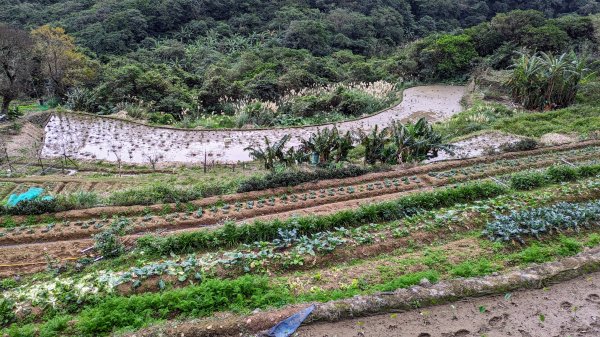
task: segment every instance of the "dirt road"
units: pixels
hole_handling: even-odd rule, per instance
[[[600,336],[600,272],[538,290],[532,290],[510,293],[504,295],[467,300],[403,313],[382,315],[344,321],[336,323],[320,323],[300,328],[294,336],[301,337],[349,337],[353,336],[374,337],[450,337],[457,336],[498,337],[502,336],[531,337],[559,337]]]

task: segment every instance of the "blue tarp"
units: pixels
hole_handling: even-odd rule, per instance
[[[11,194],[8,199],[7,204],[8,207],[13,207],[22,201],[30,200],[34,200],[39,198],[44,194],[44,189],[37,187],[31,187],[27,192],[20,194]],[[54,199],[50,196],[43,196],[40,200],[51,200]]]
[[[292,335],[298,328],[302,323],[312,312],[316,307],[313,305],[299,312],[280,322],[267,332],[266,336],[271,337],[288,337]]]

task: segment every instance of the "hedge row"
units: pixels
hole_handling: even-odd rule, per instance
[[[354,227],[369,223],[393,221],[416,213],[425,210],[451,206],[456,204],[494,197],[506,193],[507,189],[491,182],[477,182],[430,192],[422,192],[403,197],[394,201],[385,202],[366,205],[354,210],[346,210],[323,216],[312,216],[292,218],[285,220],[278,219],[267,222],[257,221],[239,226],[229,223],[214,231],[202,231],[190,232],[164,237],[146,236],[138,239],[138,248],[150,254],[159,255],[189,253],[200,250],[260,241],[269,241],[277,238],[279,229],[295,229],[301,234],[309,234],[333,229],[339,227]]]
[[[273,188],[295,186],[307,182],[331,179],[339,179],[355,177],[375,172],[380,172],[386,170],[386,167],[377,166],[365,167],[353,165],[340,168],[318,168],[314,171],[289,171],[277,173],[271,173],[262,177],[252,177],[245,181],[243,181],[238,189],[238,193],[263,190]]]
[[[588,166],[574,167],[563,165],[555,165],[541,172],[526,172],[513,174],[510,179],[511,187],[518,190],[530,190],[556,183],[572,181],[583,178],[596,176],[600,174],[600,165],[592,165]]]

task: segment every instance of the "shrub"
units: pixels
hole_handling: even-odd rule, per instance
[[[537,148],[539,144],[536,140],[528,138],[524,139],[522,139],[516,142],[512,143],[503,144],[499,149],[503,152],[514,152],[527,151],[532,150]]]
[[[511,176],[510,180],[510,184],[514,189],[521,190],[530,190],[544,186],[547,182],[545,175],[541,173],[531,172],[527,172],[525,173],[518,173]]]
[[[9,300],[4,298],[0,298],[0,326],[5,326],[13,322],[16,318],[15,314],[14,313],[14,304],[13,302]]]
[[[49,200],[37,199],[32,200],[25,200],[18,203],[14,206],[5,208],[5,213],[12,215],[37,215],[56,212],[58,209],[58,204],[55,199]]]
[[[580,177],[593,177],[599,175],[600,175],[600,165],[592,165],[590,166],[583,166],[578,168],[577,172]]]
[[[237,191],[239,193],[263,190],[273,188],[295,186],[306,182],[330,179],[340,179],[360,176],[368,173],[384,171],[387,168],[379,166],[369,167],[364,167],[353,165],[340,168],[319,168],[314,171],[299,171],[273,172],[261,177],[252,177],[241,183]]]
[[[62,336],[62,332],[68,328],[69,324],[68,324],[72,317],[68,315],[60,315],[62,316],[57,316],[51,319],[41,326],[39,336],[42,337],[55,337]]]
[[[92,113],[96,113],[100,110],[98,102],[98,98],[95,92],[89,89],[83,88],[75,88],[67,93],[67,98],[66,107],[72,110],[76,111],[80,111]]]
[[[199,189],[195,188],[187,189],[179,188],[166,184],[158,183],[150,186],[126,190],[113,193],[108,199],[109,203],[113,205],[129,206],[132,205],[150,205],[158,203],[170,203],[185,202],[203,197]]]
[[[34,324],[27,324],[22,326],[14,325],[12,326],[6,331],[9,337],[35,337],[36,335],[36,328]]]
[[[121,218],[114,220],[110,227],[100,233],[93,236],[95,249],[105,258],[110,258],[119,256],[124,252],[125,248],[121,242],[120,237],[126,234],[130,221],[126,218]]]
[[[101,200],[97,193],[93,192],[83,191],[79,191],[65,196],[60,195],[57,201],[60,206],[59,209],[73,209],[88,208],[96,206],[100,204]]]
[[[556,183],[560,182],[573,181],[578,178],[578,170],[575,168],[567,166],[556,166],[556,165],[547,169],[546,173],[548,177],[551,181]]]
[[[171,114],[157,113],[151,113],[148,119],[150,123],[162,125],[171,125],[175,123],[175,119]]]
[[[12,278],[8,278],[0,280],[0,290],[6,290],[14,288],[18,286],[18,284],[16,280]]]

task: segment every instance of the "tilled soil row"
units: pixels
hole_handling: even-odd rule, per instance
[[[0,276],[8,276],[18,274],[26,274],[42,271],[46,268],[47,256],[60,261],[64,261],[84,256],[80,251],[93,246],[94,242],[90,239],[62,241],[43,243],[34,243],[0,248],[3,253],[0,257]],[[374,245],[355,247],[350,250],[343,249],[336,252],[335,256],[317,256],[311,261],[307,262],[307,265],[319,265],[332,262],[341,262],[357,257],[355,256],[367,257],[392,251],[406,245],[405,239],[393,239]],[[261,216],[246,220],[250,221],[259,220],[265,221],[284,218],[299,215],[323,215],[338,211],[343,208],[351,206],[356,207],[375,201],[379,202],[396,199],[397,195],[384,195],[372,198],[319,206],[306,209],[299,212],[289,212],[275,215]],[[600,191],[593,190],[586,194],[571,196],[557,197],[554,201],[580,202],[600,197]],[[424,232],[417,235],[421,242],[430,242],[440,238],[439,232]],[[161,235],[171,235],[177,233],[196,230],[197,229],[187,229],[161,233]],[[132,235],[125,238],[128,242],[133,242],[142,235]],[[464,230],[472,229],[468,224],[464,224]],[[26,255],[26,265],[17,266],[24,261]],[[215,226],[205,228],[211,230]],[[15,267],[1,267],[11,265]],[[413,193],[409,191],[403,194]]]
[[[303,270],[309,270],[342,263],[357,259],[366,259],[394,252],[395,250],[409,246],[411,242],[417,242],[423,245],[428,245],[434,242],[450,238],[453,234],[465,233],[477,229],[478,225],[472,222],[466,222],[451,228],[442,228],[434,231],[426,230],[422,227],[415,230],[406,237],[396,238],[389,237],[382,241],[372,244],[353,246],[343,246],[330,253],[304,257],[303,265],[289,266],[284,267],[281,263],[275,262],[263,267],[269,270],[285,270],[290,273]],[[125,295],[136,294],[159,291],[158,280],[169,281],[177,286],[180,283],[176,282],[177,276],[170,277],[165,275],[155,277],[144,280],[138,288],[132,288],[130,284],[123,284],[116,289],[119,293]],[[588,194],[576,196],[565,196],[557,198],[552,202],[582,202],[594,199],[600,197],[600,190],[595,190]],[[245,271],[228,268],[215,271],[217,276],[223,278],[229,278],[243,275]]]
[[[424,175],[431,172],[462,168],[478,164],[486,164],[505,159],[516,159],[549,153],[573,150],[594,146],[600,146],[600,139],[581,142],[551,147],[546,147],[529,151],[505,153],[498,155],[459,160],[446,161],[431,164],[408,167],[404,167],[389,171],[368,174],[357,177],[340,179],[323,180],[305,183],[291,187],[285,187],[249,192],[210,197],[189,202],[198,207],[206,207],[221,202],[230,204],[274,196],[292,193],[303,193],[308,191],[340,187],[372,182],[380,180],[401,178],[413,176]],[[147,206],[138,205],[130,206],[109,206],[59,212],[52,215],[58,219],[71,220],[82,220],[113,216],[117,215],[130,216],[142,214],[148,212],[160,212],[167,206],[175,208],[177,204],[158,204]],[[14,217],[18,221],[23,221],[26,217]]]
[[[389,292],[358,296],[352,298],[321,303],[314,303],[315,308],[304,324],[319,322],[337,322],[347,319],[370,316],[382,313],[400,313],[409,311],[415,308],[417,302],[420,308],[452,302],[467,298],[501,294],[522,289],[538,289],[549,285],[567,281],[600,270],[600,248],[595,248],[571,257],[522,269],[517,269],[500,274],[477,278],[459,279],[444,281],[431,285],[424,284]],[[173,323],[171,322],[147,328],[125,335],[131,337],[181,336],[192,337],[225,336],[242,336],[259,333],[274,326],[278,322],[311,304],[290,306],[282,309],[261,312],[244,317],[228,315]]]
[[[505,167],[480,173],[441,179],[433,178],[426,175],[417,176],[419,183],[402,184],[389,186],[379,185],[379,188],[365,189],[360,190],[360,186],[356,186],[356,191],[352,193],[337,194],[333,196],[316,197],[316,191],[313,199],[279,202],[271,206],[267,205],[260,207],[256,204],[252,209],[242,208],[238,211],[225,211],[221,209],[214,212],[205,212],[200,219],[195,214],[177,213],[171,218],[143,217],[131,219],[133,223],[133,234],[152,232],[158,230],[172,231],[211,226],[230,220],[238,221],[260,217],[271,218],[274,214],[278,218],[284,218],[288,213],[311,214],[306,210],[319,206],[336,204],[341,202],[357,200],[360,204],[360,200],[374,201],[378,197],[383,195],[385,200],[396,198],[408,192],[421,190],[425,188],[440,187],[454,183],[487,178],[514,172],[515,167]],[[63,241],[88,238],[92,235],[101,232],[103,228],[89,227],[85,228],[72,226],[49,230],[42,228],[30,229],[26,232],[14,232],[0,238],[0,246],[41,242]],[[546,167],[555,164],[556,160],[552,159],[528,164],[518,167],[521,170]],[[349,204],[335,205],[341,207],[331,208],[325,212],[327,213],[355,207],[356,203],[350,202]],[[595,158],[596,154],[587,154],[587,155],[568,158],[573,162]],[[104,220],[99,221],[105,226],[111,222],[104,216]]]

